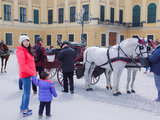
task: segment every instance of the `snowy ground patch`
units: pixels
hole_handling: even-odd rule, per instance
[[[106,81],[104,75],[102,75],[100,80],[94,87],[93,85],[94,91],[92,92],[86,92],[84,88],[84,79],[77,79],[74,76],[75,86],[75,94],[71,95],[70,93],[66,94],[61,92],[62,88],[57,81],[57,78],[55,77],[52,79],[55,83],[57,92],[59,96],[52,101],[51,110],[52,118],[45,118],[45,111],[44,111],[42,120],[89,120],[148,120],[160,120],[160,103],[153,102],[153,99],[157,97],[157,92],[154,83],[153,74],[150,73],[146,75],[143,74],[144,70],[138,72],[135,84],[135,88],[136,92],[135,94],[127,95],[125,90],[126,84],[126,80],[127,76],[126,69],[124,69],[120,83],[120,88],[123,95],[116,97],[112,96],[112,92],[105,89]],[[0,73],[0,89],[1,93],[0,98],[0,115],[1,120],[35,120],[39,119],[38,116],[38,108],[39,106],[38,95],[34,95],[32,91],[31,92],[30,103],[30,107],[33,111],[33,115],[27,118],[23,118],[20,113],[19,108],[21,102],[21,98],[23,91],[18,91],[18,66],[15,54],[12,54],[9,59],[7,67],[7,73]]]

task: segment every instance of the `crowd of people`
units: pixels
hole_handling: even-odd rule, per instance
[[[19,39],[20,46],[17,47],[17,49],[16,54],[19,66],[19,89],[22,90],[23,88],[23,94],[21,103],[20,108],[20,112],[22,113],[23,117],[26,117],[32,115],[32,111],[29,107],[31,84],[32,84],[33,93],[37,95],[37,85],[39,88],[39,99],[40,103],[39,108],[39,116],[42,117],[43,113],[44,107],[46,107],[46,116],[50,117],[52,115],[50,114],[51,106],[52,96],[57,97],[57,94],[53,82],[49,80],[49,74],[46,72],[44,72],[45,62],[47,59],[45,49],[42,44],[43,43],[43,39],[39,36],[36,40],[36,44],[32,48],[31,46],[29,37],[25,35],[21,35]],[[74,70],[74,51],[73,49],[69,47],[67,42],[64,42],[59,46],[63,49],[58,53],[57,59],[61,61],[61,66],[63,74],[64,86],[63,85],[64,89],[62,92],[68,92],[68,81],[69,79],[70,87],[70,91],[72,95],[74,92],[73,72]],[[38,72],[40,79],[36,78]],[[53,46],[50,48],[53,49]]]
[[[54,84],[53,82],[49,80],[49,74],[46,72],[44,72],[45,62],[47,59],[45,49],[42,44],[43,44],[43,40],[40,36],[36,39],[36,43],[33,47],[31,46],[29,37],[25,35],[21,35],[19,39],[20,46],[17,47],[17,49],[16,54],[19,66],[19,89],[22,90],[23,88],[23,94],[21,103],[20,107],[20,111],[24,117],[26,117],[32,115],[32,111],[29,107],[30,94],[31,86],[32,84],[33,93],[37,95],[37,85],[39,88],[39,99],[40,103],[39,107],[39,111],[38,113],[40,117],[43,116],[43,111],[45,106],[46,110],[46,116],[51,116],[50,112],[51,110],[51,102],[53,98],[51,97],[57,97],[57,95]],[[74,95],[74,83],[73,79],[74,67],[74,57],[75,53],[74,49],[73,49],[68,46],[68,42],[64,42],[59,46],[63,49],[57,53],[57,58],[60,62],[61,60],[61,66],[63,74],[63,81],[64,85],[63,86],[64,90],[61,92],[67,93],[69,92],[68,87],[68,82],[70,85],[70,93]],[[153,46],[154,50],[153,51],[149,56],[150,66],[151,70],[154,74],[155,84],[158,92],[158,96],[159,97],[154,100],[160,102],[160,43],[158,40],[154,40],[156,41],[153,41]],[[40,79],[36,78],[38,72]],[[50,49],[54,48],[52,45]]]

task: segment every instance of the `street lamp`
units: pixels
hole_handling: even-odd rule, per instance
[[[82,44],[85,44],[84,38],[83,27],[84,29],[84,24],[90,23],[91,21],[92,15],[91,14],[87,17],[89,17],[89,21],[85,22],[84,21],[83,17],[85,12],[85,10],[83,7],[80,11],[80,13],[77,13],[75,16],[77,24],[82,24],[82,28],[81,41]]]

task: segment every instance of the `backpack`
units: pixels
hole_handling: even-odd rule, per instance
[[[39,44],[38,46],[34,46],[33,48],[34,58],[35,63],[36,62],[40,61],[41,57],[41,52],[40,48],[41,46]]]

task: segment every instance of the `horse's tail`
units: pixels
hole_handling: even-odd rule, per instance
[[[88,49],[86,49],[83,54],[83,64],[84,66],[87,61],[87,57]]]

